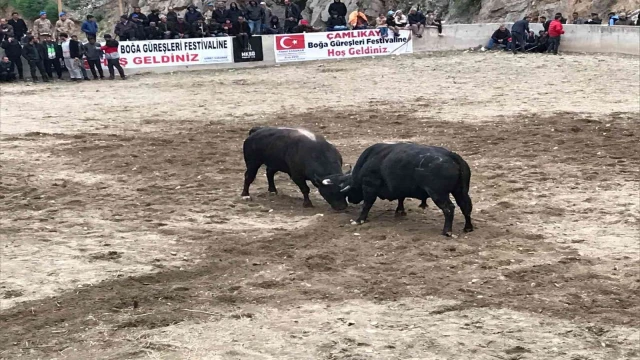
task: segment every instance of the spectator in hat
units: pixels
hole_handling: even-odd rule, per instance
[[[600,19],[598,14],[596,13],[591,13],[590,17],[585,23],[585,24],[592,25],[601,25],[602,23],[602,19]]]
[[[12,68],[11,72],[14,72],[13,67],[17,67],[19,80],[23,80],[23,66],[21,56],[22,58],[22,46],[19,41],[15,38],[8,38],[1,42],[1,46],[4,50],[5,54],[9,59],[12,64]]]
[[[117,69],[122,80],[126,80],[126,77],[123,69],[119,62],[120,57],[119,50],[119,43],[108,34],[105,34],[104,37],[105,41],[105,45],[100,48],[104,53],[105,58],[107,59],[107,63],[110,75],[109,80],[115,80],[115,73],[114,69]]]
[[[98,25],[94,16],[90,14],[86,16],[86,20],[83,23],[81,27],[81,31],[84,33],[87,38],[88,39],[92,38],[96,38],[98,30]]]
[[[353,30],[366,29],[368,28],[368,20],[365,14],[364,15],[364,10],[360,5],[358,8],[349,15],[349,24]]]
[[[39,18],[34,21],[33,28],[33,36],[38,37],[39,39],[41,33],[53,34],[53,27],[49,19],[47,19],[47,13],[41,10]]]
[[[399,36],[400,32],[400,29],[395,22],[395,11],[391,10],[387,12],[386,23],[389,30],[393,31],[395,37]]]
[[[260,2],[260,6],[264,9],[264,13],[262,21],[262,25],[263,33],[268,26],[268,24],[273,15],[272,11],[268,6],[265,1],[261,1],[263,2]]]
[[[335,0],[329,5],[328,10],[328,12],[330,15],[335,13],[337,17],[344,19],[346,24],[347,6],[339,0]]]
[[[634,25],[634,23],[632,19],[628,18],[625,12],[621,12],[618,19],[615,23],[615,25],[624,25],[628,26],[630,25]]]
[[[210,24],[211,20],[212,19],[214,10],[215,10],[213,2],[207,2],[206,5],[203,2],[203,6],[205,6],[205,10],[203,12],[203,17],[205,21],[206,24]]]
[[[233,30],[233,34],[236,38],[239,44],[241,49],[246,50],[249,45],[249,40],[251,36],[251,29],[249,25],[245,20],[243,16],[238,16],[238,23],[234,25]]]
[[[24,20],[20,17],[18,12],[13,12],[12,14],[12,18],[7,23],[13,27],[14,34],[14,38],[20,41],[24,35],[25,35],[28,30],[28,28]]]
[[[120,41],[129,41],[135,39],[135,34],[137,27],[133,22],[129,21],[127,15],[122,15],[118,24],[116,24],[114,31],[118,37]]]
[[[66,13],[62,11],[59,15],[59,19],[56,23],[55,26],[56,34],[59,34],[64,33],[68,35],[71,35],[75,33],[76,28],[75,24],[72,20],[68,18]]]
[[[147,25],[148,24],[148,20],[147,16],[143,13],[142,12],[140,7],[134,7],[132,12],[129,16],[129,20],[133,22],[134,14],[137,19],[136,21],[140,23],[143,27]]]
[[[302,19],[300,8],[295,4],[290,1],[292,0],[284,0],[285,6],[285,14],[284,33],[292,33],[295,27],[298,26],[298,22]]]
[[[38,44],[38,39],[33,36],[29,36],[25,39],[27,42],[22,49],[22,54],[25,59],[29,64],[32,80],[33,82],[37,82],[38,78],[37,79],[36,69],[39,71],[43,81],[48,83],[49,79],[46,72],[44,68],[43,60],[41,54]]]
[[[160,23],[160,10],[156,9],[153,9],[149,15],[147,17],[147,24],[149,24],[153,21],[156,25]]]
[[[104,55],[104,51],[101,49],[101,45],[97,42],[96,38],[92,37],[87,43],[83,45],[87,60],[89,66],[94,80],[98,80],[98,73],[100,81],[104,79],[104,75],[101,63],[101,59],[102,59]]]
[[[406,14],[405,16],[401,10],[397,10],[395,13],[394,18],[395,16],[395,22],[398,27],[404,29],[408,27],[408,20]]]
[[[240,10],[235,2],[231,2],[229,6],[229,8],[226,12],[225,18],[230,20],[233,25],[235,26],[237,24],[239,16],[243,16],[243,12]]]
[[[0,82],[12,82],[16,80],[16,76],[14,72],[14,67],[12,63],[7,56],[3,56],[1,61],[0,62]]]
[[[170,24],[167,20],[167,17],[164,15],[160,15],[160,22],[156,25],[163,35],[163,39],[169,39],[174,37],[171,34],[171,28]]]
[[[282,34],[283,30],[281,26],[280,25],[280,21],[278,17],[273,15],[270,19],[264,32],[264,34]]]
[[[411,8],[408,17],[408,21],[413,33],[419,38],[421,38],[426,24],[426,17],[420,12],[418,12],[416,8]]]
[[[198,20],[203,19],[204,19],[202,13],[199,12],[194,5],[189,5],[187,8],[187,12],[185,13],[184,18],[185,22],[191,25],[195,24]]]
[[[43,52],[43,61],[45,70],[49,78],[53,80],[53,70],[55,70],[58,80],[62,79],[62,71],[61,60],[63,60],[63,54],[62,47],[54,40],[50,34],[42,34],[43,41],[41,41]]]
[[[130,18],[130,22],[134,24],[134,40],[144,40],[146,37],[144,29],[145,29],[144,21],[136,14],[132,14]]]
[[[327,22],[326,24],[327,26],[326,30],[329,31],[339,31],[348,30],[348,27],[345,18],[343,17],[338,16],[338,14],[334,12],[335,13],[331,13],[330,17]]]

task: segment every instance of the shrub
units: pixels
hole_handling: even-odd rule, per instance
[[[46,11],[49,19],[52,20],[57,18],[58,12],[57,3],[51,0],[10,0],[10,4],[27,19],[34,19],[39,17],[39,13],[43,10]]]

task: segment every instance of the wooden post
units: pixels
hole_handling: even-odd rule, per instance
[[[123,8],[122,0],[118,0],[119,10],[120,13],[118,17],[119,19],[119,16],[124,15]]]
[[[58,0],[57,2],[58,6],[58,14],[62,12],[62,0]]]

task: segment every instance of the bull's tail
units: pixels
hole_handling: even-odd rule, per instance
[[[470,182],[471,172],[470,168],[467,162],[460,156],[456,152],[451,152],[451,156],[454,161],[458,164],[459,168],[459,184],[462,188],[463,194],[468,194],[470,186]]]
[[[263,128],[262,126],[258,126],[251,128],[249,132],[249,135],[251,135],[257,131]]]

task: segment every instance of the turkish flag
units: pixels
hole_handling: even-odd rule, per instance
[[[278,35],[276,43],[276,49],[279,50],[304,49],[305,49],[305,34],[299,34],[297,35]]]

